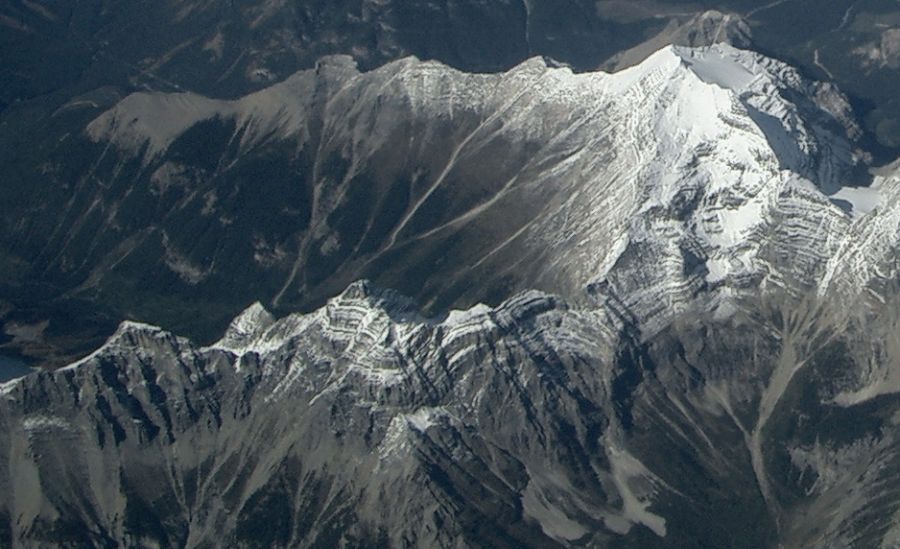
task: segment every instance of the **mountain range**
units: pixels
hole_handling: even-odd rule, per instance
[[[843,104],[812,106],[843,127],[829,130],[846,137],[878,166],[900,156],[895,135],[900,112],[896,98],[896,4],[890,0],[753,2],[745,0],[698,1],[539,0],[309,1],[153,1],[138,5],[92,0],[76,2],[10,0],[0,5],[0,157],[5,201],[0,202],[0,344],[5,352],[24,355],[37,364],[56,368],[90,353],[124,318],[158,324],[209,344],[238,312],[257,299],[279,315],[314,310],[360,277],[414,296],[431,314],[484,302],[496,306],[520,290],[535,287],[577,299],[583,273],[523,273],[526,269],[494,269],[496,258],[479,265],[489,284],[441,280],[452,266],[429,273],[449,238],[458,238],[449,261],[476,263],[487,250],[467,250],[477,239],[432,233],[420,248],[401,237],[422,235],[417,226],[392,234],[417,201],[448,165],[447,157],[487,117],[504,122],[504,92],[474,98],[470,113],[454,108],[452,120],[434,118],[449,93],[421,100],[435,103],[415,114],[399,82],[380,95],[374,81],[398,73],[461,71],[486,77],[473,91],[488,95],[497,79],[517,74],[540,85],[540,68],[570,67],[576,77],[633,67],[669,44],[698,47],[725,42],[788,62],[802,81],[823,80],[839,86],[854,114],[848,118]],[[473,141],[464,147],[446,178],[469,178],[454,213],[503,187],[530,154],[568,122],[554,119],[530,137],[506,134],[489,145],[508,155],[509,166],[465,157],[483,144]],[[99,119],[112,110],[153,120],[159,107],[160,117],[185,116],[175,127],[153,129],[175,140],[148,156],[105,139]],[[317,193],[339,198],[322,189],[370,187],[348,180],[344,157],[381,164],[349,177],[376,177],[378,191],[395,186],[391,197],[346,196],[349,207],[316,203],[319,213],[309,211]],[[376,97],[390,105],[372,107],[396,121],[377,121],[384,143],[359,142],[351,152],[343,129],[357,123],[335,108],[354,109],[366,117],[364,102]],[[427,151],[404,152],[399,141],[427,131],[444,132]],[[219,210],[242,209],[229,232],[198,204],[216,198]],[[228,140],[252,117],[280,127],[258,128],[237,146]],[[340,234],[352,250],[333,248],[318,261],[320,239]],[[498,234],[512,235],[507,227],[490,227],[484,242],[498,244]],[[864,170],[836,186],[866,186]],[[787,97],[795,105],[831,99]],[[277,121],[277,108],[302,109]],[[536,93],[519,90],[523,101],[537,101]],[[407,166],[391,153],[415,156]],[[788,143],[770,147],[781,155],[792,146]],[[813,114],[808,124],[833,125]],[[530,214],[534,198],[533,192],[522,209]],[[329,87],[356,83],[343,93]],[[514,103],[512,111],[524,113],[528,107]],[[301,127],[309,136],[287,135]]]
[[[777,547],[894,547],[900,540],[898,467],[900,173],[894,164],[879,167],[851,98],[781,61],[724,43],[708,46],[666,46],[618,72],[581,72],[539,56],[497,73],[465,72],[439,62],[407,57],[367,71],[349,56],[329,56],[277,83],[228,99],[180,90],[95,93],[61,106],[51,123],[81,129],[45,149],[44,184],[68,185],[65,191],[11,202],[0,233],[24,264],[41,264],[70,296],[149,320],[174,308],[185,318],[203,312],[192,329],[206,334],[251,292],[273,307],[254,303],[233,319],[221,338],[178,337],[169,329],[126,320],[98,350],[66,366],[0,385],[0,490],[0,541],[17,546]]]

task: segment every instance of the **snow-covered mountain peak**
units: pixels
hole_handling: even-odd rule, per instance
[[[258,242],[251,261],[274,272],[295,272],[286,280],[278,280],[273,303],[314,293],[321,302],[351,280],[367,277],[408,282],[405,291],[415,294],[413,271],[449,281],[443,288],[421,288],[454,300],[497,273],[511,273],[513,290],[536,288],[587,301],[585,288],[604,284],[639,318],[646,319],[696,301],[698,295],[712,296],[711,304],[762,287],[809,287],[848,227],[879,203],[871,188],[846,186],[861,157],[854,151],[855,127],[847,101],[830,86],[809,81],[784,63],[724,44],[698,48],[667,46],[638,65],[616,73],[577,73],[538,57],[498,74],[469,74],[433,61],[406,58],[361,74],[349,58],[330,58],[271,87],[231,102],[184,94],[133,94],[88,126],[91,139],[112,143],[126,156],[142,156],[155,189],[182,185],[183,159],[168,150],[192,128],[207,122],[226,143],[237,144],[238,158],[214,162],[226,172],[243,158],[282,154],[314,198],[309,223],[295,231],[300,250],[280,249],[271,242],[288,242],[280,232]],[[395,320],[415,316],[414,305],[399,307],[361,284],[353,286],[328,307],[342,313],[357,307],[379,311]],[[339,284],[308,277],[293,267],[323,262],[340,267]],[[373,197],[360,213],[352,197]],[[224,197],[220,188],[196,195]],[[213,208],[204,203],[197,215],[208,216]],[[273,270],[268,262],[285,262]]]
[[[670,47],[671,52],[682,60],[684,66],[704,82],[727,90],[735,94],[752,122],[762,132],[779,161],[782,168],[790,170],[814,181],[828,194],[844,184],[844,180],[861,158],[861,154],[853,148],[852,141],[860,133],[846,98],[830,85],[805,80],[794,68],[779,61],[725,44],[702,48]]]
[[[331,299],[322,307],[313,313],[305,314],[298,313],[289,315],[278,320],[259,303],[253,304],[233,320],[224,337],[208,348],[230,352],[238,356],[249,353],[263,354],[280,350],[289,342],[312,332],[339,347],[349,347],[359,342],[362,349],[376,342],[387,343],[407,326],[428,322],[418,311],[413,301],[393,291],[379,288],[365,279],[351,284],[339,295]]]
[[[624,89],[651,75],[661,75],[670,78],[677,77],[678,73],[689,71],[705,82],[740,94],[758,79],[773,79],[764,57],[748,50],[743,50],[724,43],[706,47],[666,46],[651,55],[641,63],[610,75],[617,90]]]
[[[703,81],[735,92],[739,94],[752,87],[757,80],[764,79],[772,79],[773,75],[760,62],[761,56],[752,52],[736,48],[727,44],[718,44],[713,46],[701,48],[695,48],[676,46],[670,46],[665,50],[681,59],[683,65]]]
[[[261,333],[275,322],[275,318],[258,300],[246,309],[232,321],[222,338],[213,347],[236,352],[244,348],[261,335]]]
[[[609,82],[611,90],[628,95],[633,88],[639,95],[663,81],[668,92],[696,108],[682,112],[684,124],[716,118],[739,117],[759,129],[778,158],[782,168],[791,170],[811,179],[836,179],[859,161],[849,142],[860,134],[847,100],[832,86],[806,80],[793,67],[751,51],[721,43],[707,47],[668,46],[653,54],[641,64],[611,75]],[[722,95],[709,90],[705,86],[712,86],[728,92]],[[825,148],[829,150],[829,158],[823,158]]]
[[[68,371],[75,370],[101,356],[114,356],[121,353],[123,349],[143,348],[150,352],[158,348],[177,349],[184,346],[189,346],[188,340],[178,336],[158,326],[130,320],[121,322],[115,331],[99,348],[89,355],[61,369],[61,371]]]

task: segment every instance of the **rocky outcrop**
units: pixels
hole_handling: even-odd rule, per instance
[[[436,63],[407,59],[361,74],[348,57],[333,57],[270,88],[231,102],[190,94],[136,93],[95,119],[85,130],[97,157],[89,175],[80,181],[66,219],[48,235],[36,227],[19,247],[34,246],[53,261],[52,272],[78,286],[70,295],[101,299],[148,321],[177,325],[160,305],[174,294],[190,302],[212,295],[218,311],[256,299],[283,308],[312,309],[356,279],[367,278],[407,293],[432,312],[482,302],[493,303],[532,287],[584,303],[587,288],[602,281],[640,318],[680,308],[704,292],[712,309],[733,294],[771,284],[801,294],[815,280],[856,218],[866,215],[880,199],[875,189],[848,186],[866,158],[853,145],[859,133],[845,99],[831,87],[807,81],[786,64],[720,44],[709,48],[668,47],[634,68],[614,74],[577,74],[535,58],[502,75],[465,74]]]
[[[0,387],[0,486],[8,496],[0,504],[4,543],[15,545],[270,546],[669,546],[678,545],[833,547],[892,543],[899,502],[893,495],[900,385],[878,393],[848,392],[880,338],[858,330],[835,332],[827,317],[811,318],[782,304],[757,305],[769,318],[685,316],[647,339],[609,308],[580,309],[546,294],[528,291],[493,309],[482,306],[432,319],[421,316],[407,299],[359,282],[317,312],[274,320],[256,304],[237,319],[222,341],[204,349],[147,324],[125,323],[97,353],[63,370],[30,376]],[[877,360],[896,365],[898,346],[889,344]]]
[[[778,62],[728,45],[666,48],[630,70],[577,75],[536,58],[502,75],[473,75],[410,58],[364,74],[340,56],[240,100],[215,100],[192,94],[134,93],[94,120],[86,130],[85,147],[98,152],[69,205],[70,214],[42,250],[85,291],[137,300],[164,286],[167,300],[186,295],[238,300],[232,288],[251,288],[264,301],[301,308],[349,286],[309,314],[273,315],[258,301],[235,318],[219,341],[205,346],[145,323],[125,322],[97,352],[67,367],[0,385],[0,530],[0,544],[20,546],[598,546],[889,547],[897,541],[897,420],[900,404],[897,261],[900,230],[900,180],[893,166],[867,178],[853,115],[842,95]],[[348,282],[363,275],[412,292],[412,299],[369,282]],[[120,285],[131,276],[153,283],[126,294]],[[441,314],[446,304],[491,301]]]

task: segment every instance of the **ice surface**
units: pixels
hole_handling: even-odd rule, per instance
[[[759,73],[754,71],[752,66],[751,57],[745,52],[723,44],[719,44],[713,47],[704,49],[676,47],[672,47],[672,51],[681,58],[690,69],[704,82],[739,92],[747,88],[759,77]]]
[[[829,195],[829,199],[835,202],[845,210],[849,208],[849,212],[852,216],[857,218],[870,213],[880,204],[882,199],[881,194],[876,185],[868,187],[842,187],[836,192]]]

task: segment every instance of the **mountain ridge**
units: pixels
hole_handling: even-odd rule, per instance
[[[675,1],[340,0],[137,3],[44,1],[0,5],[0,162],[6,176],[0,211],[0,353],[12,348],[47,361],[44,369],[0,386],[0,547],[195,547],[897,547],[900,542],[900,161],[878,167],[896,143],[897,6],[885,0],[864,3],[774,2],[761,6],[730,0],[702,6]]]
[[[250,156],[273,154],[308,188],[294,186],[295,206],[283,209],[281,231],[251,225],[243,231],[258,234],[252,253],[229,244],[243,264],[265,275],[266,299],[283,306],[317,302],[359,277],[404,290],[435,308],[486,299],[487,295],[461,296],[463,281],[442,292],[414,273],[439,243],[461,262],[470,262],[491,280],[506,271],[493,290],[500,297],[531,286],[575,297],[612,258],[595,258],[598,242],[618,239],[623,221],[607,221],[607,228],[591,229],[597,210],[659,219],[636,206],[656,203],[667,209],[678,190],[688,200],[738,200],[756,213],[749,218],[724,206],[708,231],[721,232],[727,216],[739,235],[769,199],[753,197],[788,172],[809,180],[855,216],[872,207],[864,190],[842,186],[843,179],[866,159],[851,145],[858,132],[846,101],[830,87],[808,83],[785,65],[726,46],[703,49],[666,48],[641,66],[615,74],[574,74],[536,57],[503,75],[467,75],[434,62],[398,61],[370,73],[357,73],[348,57],[325,59],[316,70],[299,73],[284,83],[230,103],[188,95],[137,94],[128,97],[87,126],[90,140],[116,147],[121,158],[97,173],[101,179],[135,178],[148,187],[150,203],[171,203],[167,196],[189,193],[175,206],[229,232],[236,218],[219,207],[232,184],[254,202],[260,200],[246,182],[230,181]],[[187,292],[216,277],[216,264],[205,250],[190,251],[181,226],[170,224],[162,233],[163,267]],[[177,150],[189,141],[189,134],[211,130],[223,142],[210,167],[184,162]],[[387,198],[360,228],[342,210],[359,207],[353,196],[365,194],[373,179]],[[513,273],[500,265],[521,255],[542,255],[555,272]],[[696,75],[714,76],[724,66],[726,75],[755,69],[757,76],[733,81],[734,91]],[[694,236],[706,256],[720,245],[702,227]],[[333,284],[310,272],[317,262],[338,271]],[[565,195],[580,195],[592,204],[589,210],[565,207]],[[665,181],[664,173],[682,173],[699,170],[693,181]],[[622,176],[635,191],[624,195],[607,181]],[[481,250],[470,250],[472,232],[489,235]],[[598,265],[582,273],[565,254],[584,255],[578,262]],[[78,292],[103,291],[103,280],[94,278]],[[218,189],[198,190],[204,178],[223,179]],[[732,267],[716,259],[715,277],[725,277]],[[731,198],[715,198],[728,187],[745,190]],[[158,239],[157,230],[134,237],[141,243]],[[528,206],[522,215],[508,216],[512,203]],[[379,106],[372,115],[358,110],[368,100]],[[404,143],[405,159],[397,159],[392,143]],[[644,95],[658,98],[659,103],[630,104]],[[501,212],[509,219],[502,224],[483,221]],[[702,128],[690,121],[691,109],[708,124]],[[450,265],[444,282],[462,277]],[[772,157],[766,161],[748,156],[747,149]],[[787,96],[765,95],[773,85]],[[490,169],[499,151],[507,160]],[[558,242],[541,235],[572,235]],[[389,264],[409,265],[393,273]],[[759,183],[748,182],[755,169]],[[137,172],[128,164],[141,159]],[[704,93],[705,102],[689,98]]]
[[[888,166],[861,187],[852,179],[868,158],[855,148],[851,110],[836,90],[806,81],[785,65],[723,44],[708,48],[666,48],[639,66],[614,74],[578,75],[536,58],[502,75],[464,75],[433,62],[399,61],[369,74],[352,71],[348,58],[325,59],[318,69],[234,102],[154,94],[128,96],[85,130],[102,150],[91,176],[121,186],[126,197],[148,192],[157,208],[265,241],[259,219],[222,211],[227,184],[204,188],[204,174],[233,169],[249,157],[292,158],[294,173],[312,173],[310,231],[298,241],[318,254],[293,259],[256,245],[226,266],[283,264],[269,295],[292,296],[294,278],[310,280],[305,262],[342,253],[354,229],[335,230],[372,186],[386,185],[412,168],[423,171],[403,184],[409,194],[357,261],[372,262],[396,245],[442,251],[416,259],[432,285],[466,284],[486,274],[529,268],[500,301],[435,314],[428,301],[362,279],[309,313],[271,314],[260,299],[235,316],[217,341],[203,345],[151,324],[125,321],[100,349],[69,366],[0,385],[0,488],[12,496],[0,505],[0,540],[10,544],[265,545],[569,546],[891,546],[900,514],[890,473],[900,461],[900,383],[893,371],[900,358],[897,270],[900,227],[900,174]],[[217,271],[182,249],[184,224],[167,225],[156,257],[173,276],[195,291]],[[186,136],[199,131],[228,152],[188,163]],[[89,202],[121,226],[136,204]],[[301,215],[251,202],[251,213],[283,221]],[[267,186],[241,196],[248,180],[233,180],[236,196],[267,197]],[[374,210],[355,247],[362,248],[379,216]],[[199,113],[183,127],[169,123],[183,110]],[[298,99],[306,102],[286,120],[281,114]],[[859,480],[858,463],[879,463]],[[330,277],[332,287],[362,269]],[[397,146],[418,156],[398,162]],[[469,273],[454,282],[444,273]]]
[[[361,277],[410,295],[432,313],[482,302],[497,304],[517,291],[536,288],[583,302],[600,280],[612,281],[626,303],[630,292],[609,269],[643,270],[639,256],[660,256],[665,278],[684,288],[669,301],[686,303],[707,285],[750,288],[764,279],[781,286],[810,278],[781,271],[820,269],[855,218],[873,210],[883,196],[866,171],[870,158],[857,142],[861,134],[847,100],[833,86],[809,81],[785,64],[726,45],[703,48],[666,47],[641,65],[616,73],[573,73],[538,56],[502,74],[467,74],[434,61],[402,60],[362,73],[349,56],[329,57],[279,83],[235,100],[210,99],[191,93],[138,92],[105,107],[79,107],[59,115],[83,119],[81,132],[49,146],[33,194],[49,193],[36,214],[28,199],[8,203],[7,225],[24,227],[25,237],[3,242],[23,281],[9,292],[102,305],[112,318],[138,318],[175,329],[209,343],[246,304],[260,299],[281,313],[314,309]],[[790,216],[808,219],[792,235],[766,239],[768,232],[789,231]],[[627,305],[649,310],[664,302],[650,292],[647,302]],[[43,223],[56,212],[66,212],[59,227]],[[75,196],[62,200],[50,188],[68,188]],[[796,267],[766,255],[796,256]],[[73,168],[71,148],[76,148],[82,165]]]
[[[481,306],[432,319],[421,317],[408,299],[359,281],[316,313],[274,319],[258,305],[250,306],[220,342],[204,349],[155,327],[127,321],[99,351],[68,368],[23,378],[0,387],[0,442],[12,460],[0,483],[12,491],[3,513],[11,517],[8,541],[75,542],[66,532],[83,531],[83,542],[196,543],[228,539],[239,545],[264,538],[277,545],[341,542],[351,545],[404,539],[416,545],[478,545],[487,539],[477,523],[495,524],[494,544],[589,545],[661,546],[712,541],[734,527],[748,537],[729,541],[730,546],[773,544],[772,536],[804,546],[839,546],[851,539],[890,542],[890,513],[860,530],[858,518],[880,504],[900,512],[900,501],[865,498],[846,502],[827,525],[828,538],[804,531],[803,506],[824,504],[856,473],[839,463],[869,459],[900,460],[890,421],[873,423],[872,407],[878,416],[900,413],[899,387],[855,401],[842,398],[854,377],[866,387],[866,372],[853,366],[832,380],[835,352],[848,343],[878,340],[855,329],[820,334],[822,317],[802,318],[802,311],[777,300],[771,316],[714,318],[688,314],[660,332],[641,335],[611,306],[580,309],[546,293],[526,292],[495,308]],[[818,435],[812,447],[803,434],[773,439],[810,404],[795,394],[805,386],[833,395],[815,404],[823,415],[849,414],[839,435],[811,426]],[[728,515],[727,506],[704,507],[703,498],[732,502],[747,497],[740,517]],[[684,507],[722,520],[718,531],[675,510]],[[195,448],[214,463],[191,472],[185,447]],[[105,463],[119,470],[119,482],[97,483],[103,474],[88,463]],[[60,462],[55,457],[75,444],[93,457]],[[701,465],[695,472],[718,480],[707,486],[681,469],[699,458]],[[671,439],[693,458],[660,459]],[[855,490],[877,490],[887,480],[875,473]],[[92,472],[75,486],[62,480],[82,467]],[[792,367],[786,380],[768,366],[769,360]],[[33,467],[42,483],[15,481]],[[248,338],[240,349],[230,344],[237,329]],[[339,516],[328,510],[331,497],[344,501]],[[58,511],[77,531],[49,520]],[[734,490],[717,495],[715,485],[731,481]],[[601,495],[584,500],[585,489],[584,481]],[[784,451],[790,456],[788,477],[782,475]],[[735,441],[729,451],[709,439]],[[196,483],[197,495],[189,497],[185,483]],[[52,511],[62,501],[73,501],[68,510]],[[169,481],[146,484],[144,474]],[[405,490],[421,483],[432,491]],[[393,499],[402,485],[405,502]],[[804,476],[819,480],[811,489]]]

